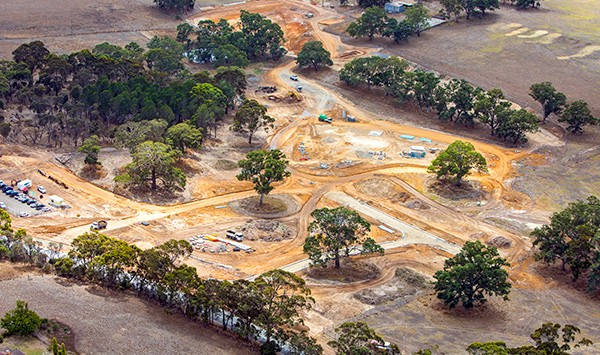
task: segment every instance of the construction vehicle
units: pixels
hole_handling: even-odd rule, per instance
[[[90,227],[90,229],[94,230],[98,230],[105,229],[107,226],[107,221],[103,220],[98,220],[100,221],[93,222]]]
[[[324,114],[320,114],[322,115],[319,115],[318,120],[320,122],[332,123],[332,118],[328,117]]]
[[[237,232],[230,230],[229,229],[226,233],[226,237],[233,240],[240,242],[243,241],[243,237],[244,237],[243,233]]]

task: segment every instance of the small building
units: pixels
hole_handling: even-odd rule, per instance
[[[30,188],[32,185],[32,181],[27,179],[22,181],[17,184],[18,189],[22,191],[23,190],[26,188]]]
[[[49,197],[49,204],[54,206],[56,207],[60,207],[64,206],[64,199],[58,196],[54,195],[50,196]]]
[[[384,8],[384,10],[388,13],[403,13],[405,9],[404,3],[396,1],[397,2],[391,2],[385,3]]]
[[[425,147],[421,146],[411,146],[410,156],[413,158],[424,158],[426,155],[426,151]]]
[[[17,349],[12,349],[8,347],[0,347],[0,355],[26,355],[25,353]]]

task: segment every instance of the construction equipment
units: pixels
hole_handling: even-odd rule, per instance
[[[301,142],[298,149],[301,155],[300,161],[306,161],[310,159],[310,158],[307,152],[305,147],[304,142]]]
[[[98,230],[105,229],[107,226],[107,221],[103,220],[98,220],[100,221],[93,222],[90,227],[90,229],[94,230]]]
[[[332,118],[328,117],[326,116],[328,115],[322,114],[318,117],[319,122],[320,122],[332,123]]]
[[[277,91],[277,87],[275,86],[260,86],[254,91],[256,92],[273,93]]]
[[[293,91],[289,91],[288,94],[288,99],[291,101],[296,102],[300,102],[302,100],[300,95],[297,92]]]

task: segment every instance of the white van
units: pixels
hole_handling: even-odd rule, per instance
[[[226,237],[233,240],[240,242],[243,241],[243,233],[236,232],[231,230],[228,230],[226,233]]]

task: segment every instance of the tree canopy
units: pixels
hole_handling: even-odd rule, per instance
[[[310,67],[312,66],[315,70],[317,70],[323,67],[333,65],[331,58],[330,52],[325,49],[321,41],[311,41],[304,44],[301,51],[298,54],[296,61],[301,68]]]
[[[562,114],[557,121],[562,122],[567,122],[568,124],[567,130],[568,130],[572,133],[583,133],[583,127],[587,125],[598,125],[600,122],[600,118],[594,117],[588,107],[587,102],[579,100],[574,102],[567,104]]]
[[[234,120],[231,129],[236,132],[243,133],[248,135],[248,144],[252,144],[252,139],[255,133],[261,128],[267,132],[274,127],[273,123],[275,119],[267,114],[267,108],[259,103],[255,99],[245,100],[234,116]]]
[[[290,172],[285,169],[289,163],[282,152],[276,149],[267,151],[263,150],[256,150],[248,153],[245,159],[239,161],[237,165],[241,168],[241,172],[236,176],[238,180],[246,180],[251,181],[254,185],[254,189],[260,196],[260,206],[264,201],[264,197],[274,189],[272,185],[274,182],[283,181],[284,178],[290,176]]]
[[[531,234],[534,239],[533,244],[536,248],[536,258],[548,264],[552,264],[560,260],[563,271],[568,266],[575,281],[583,274],[589,271],[588,280],[588,287],[591,292],[600,288],[600,243],[598,243],[600,236],[600,200],[595,196],[591,196],[583,201],[577,201],[568,205],[564,210],[553,214],[550,219],[550,224],[535,229]]]
[[[355,21],[351,23],[345,31],[352,37],[366,37],[372,40],[375,35],[383,35],[388,25],[389,18],[383,9],[379,7],[373,6],[366,9],[362,15]]]
[[[118,176],[114,179],[118,182],[124,182],[142,188],[149,188],[154,191],[158,189],[160,181],[165,189],[171,189],[174,187],[185,187],[186,183],[186,177],[182,170],[174,166],[175,163],[180,156],[180,152],[161,142],[147,141],[138,145],[132,155],[132,162],[125,167],[126,174]]]
[[[435,273],[435,288],[438,298],[451,308],[455,307],[460,303],[466,308],[471,308],[478,304],[486,303],[486,295],[503,297],[506,301],[512,285],[507,281],[508,273],[501,267],[510,266],[508,262],[499,256],[497,249],[492,246],[486,246],[478,241],[465,243],[461,251],[452,258],[446,259],[443,269]]]
[[[328,343],[328,345],[335,349],[338,355],[356,354],[389,355],[400,355],[401,353],[397,344],[385,342],[383,338],[378,334],[364,322],[360,321],[356,322],[345,322],[335,329],[337,335],[337,339]]]
[[[373,238],[367,236],[370,229],[370,223],[360,216],[357,212],[344,207],[339,207],[334,209],[325,208],[314,210],[311,215],[315,220],[309,224],[308,230],[310,234],[306,239],[304,245],[304,253],[309,255],[312,265],[325,267],[330,260],[334,260],[334,268],[340,268],[340,260],[350,256],[357,251],[361,254],[378,253],[384,254],[383,248],[375,242]]]
[[[6,313],[4,317],[0,321],[0,327],[6,329],[8,335],[12,335],[27,336],[32,334],[38,330],[42,323],[42,319],[33,311],[28,308],[28,304],[21,300],[17,300],[16,304],[16,308]]]
[[[542,82],[538,83],[532,84],[530,88],[530,96],[542,105],[543,111],[543,122],[545,122],[548,116],[553,113],[557,115],[561,113],[566,103],[566,96],[562,93],[557,91],[550,82]]]
[[[464,177],[469,175],[473,169],[479,172],[487,172],[487,163],[484,157],[476,151],[473,145],[468,142],[456,141],[451,144],[436,157],[428,168],[428,172],[435,173],[439,179],[453,179],[457,185],[460,185]]]

